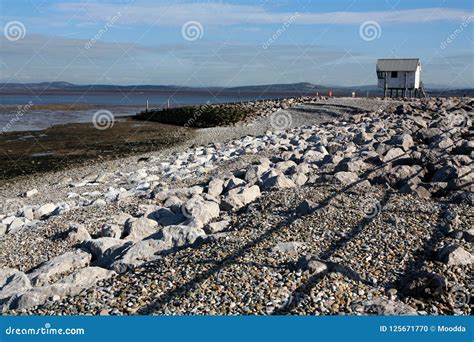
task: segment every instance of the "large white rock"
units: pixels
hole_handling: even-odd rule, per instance
[[[205,231],[199,228],[181,225],[177,225],[171,226],[164,227],[161,233],[162,235],[162,240],[169,246],[173,248],[185,246],[190,245],[194,243],[198,237],[205,235]]]
[[[68,284],[55,284],[35,287],[25,292],[14,295],[8,302],[8,309],[12,310],[19,309],[23,309],[32,307],[42,305],[49,301],[54,299],[59,300],[68,296],[76,295],[80,293],[83,289],[83,288]]]
[[[148,218],[152,219],[158,222],[160,225],[165,226],[170,225],[174,225],[182,223],[186,218],[181,211],[181,205],[180,207],[180,211],[176,213],[172,210],[168,208],[161,208],[148,215]]]
[[[31,284],[29,278],[22,272],[18,270],[9,268],[0,269],[0,302],[16,294],[24,292],[31,288]]]
[[[81,269],[80,269],[58,281],[57,284],[68,284],[76,286],[83,288],[88,288],[96,284],[98,281],[109,278],[116,274],[113,270],[109,270],[99,267],[86,267]]]
[[[20,232],[30,221],[24,218],[14,218],[12,222],[8,225],[8,233],[10,234]]]
[[[102,238],[88,240],[83,243],[83,247],[93,255],[95,259],[101,259],[105,251],[115,246],[122,245],[128,241],[110,237],[100,237]]]
[[[73,271],[79,268],[82,268],[88,265],[91,259],[91,254],[77,248],[76,250],[63,254],[43,263],[31,272],[27,274],[33,285],[37,286],[49,284],[52,279],[53,278],[62,274]]]
[[[289,173],[298,165],[293,161],[290,160],[286,161],[278,162],[275,166],[276,169],[281,171],[285,174]]]
[[[24,193],[24,197],[30,198],[36,195],[37,193],[38,195],[38,190],[36,189],[33,189],[29,190]]]
[[[89,233],[85,227],[83,225],[79,224],[71,224],[69,230],[68,230],[66,239],[71,242],[74,243],[81,243],[84,241],[91,239],[91,237]]]
[[[214,218],[218,217],[220,212],[219,206],[216,202],[204,200],[201,196],[195,196],[189,200],[184,204],[182,209],[183,215],[190,219],[199,221],[205,224],[209,222]]]
[[[224,230],[228,227],[230,223],[229,220],[221,220],[223,221],[213,222],[208,224],[205,228],[206,233],[210,234],[214,234],[220,232]]]
[[[224,181],[221,179],[215,178],[211,180],[208,185],[207,192],[210,195],[214,197],[218,197],[222,192],[224,188]]]
[[[49,218],[49,217],[57,214],[59,209],[57,205],[52,203],[48,203],[43,205],[37,209],[34,213],[35,219],[41,219],[43,220]]]
[[[127,220],[125,224],[124,231],[125,239],[133,241],[139,241],[157,232],[158,230],[158,225],[156,221],[146,218],[140,218],[138,219],[131,219]]]
[[[154,260],[159,258],[159,253],[165,250],[170,249],[170,245],[167,241],[152,239],[147,239],[138,242],[133,245],[129,248],[125,250],[123,254],[116,258],[116,260],[111,263],[109,267],[114,270],[118,273],[123,273],[146,262]],[[172,226],[169,226],[162,229],[165,229]]]
[[[357,174],[353,172],[339,171],[341,172],[337,172],[334,176],[338,181],[344,185],[348,185],[357,181],[359,178]]]
[[[2,223],[0,223],[0,236],[4,235],[5,233],[6,235],[7,229],[7,225]]]
[[[382,159],[382,161],[386,163],[387,162],[393,161],[398,158],[405,154],[405,153],[402,149],[397,147],[398,148],[391,148],[385,155]]]
[[[252,202],[261,195],[260,189],[258,185],[254,185],[250,187],[243,187],[234,189],[230,191],[226,196],[222,198],[221,205],[221,209],[228,211],[233,210],[237,210],[248,204]]]
[[[266,165],[252,165],[247,171],[245,175],[245,181],[250,184],[254,184],[258,182],[260,178],[265,172],[269,170],[269,166],[270,164]]]
[[[283,175],[279,175],[274,177],[269,178],[262,183],[262,187],[266,190],[278,189],[291,188],[296,187],[296,184],[290,179]]]

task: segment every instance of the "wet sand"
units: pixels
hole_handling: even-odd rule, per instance
[[[80,166],[93,162],[99,163],[105,160],[109,160],[131,155],[162,149],[186,140],[195,135],[192,130],[183,130],[176,126],[166,125],[158,123],[138,121],[129,116],[115,122],[113,126],[102,130],[95,128],[92,123],[79,123],[54,126],[42,131],[11,132],[0,134],[0,183],[21,176],[37,173],[53,171]],[[180,134],[172,134],[178,130]]]

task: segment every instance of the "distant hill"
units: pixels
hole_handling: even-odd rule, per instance
[[[0,83],[0,93],[6,94],[11,93],[21,94],[24,93],[50,93],[77,92],[81,93],[86,91],[93,92],[153,92],[210,93],[241,93],[264,94],[285,94],[290,95],[303,94],[315,94],[326,95],[330,90],[336,96],[348,96],[354,91],[359,97],[367,94],[370,96],[382,96],[382,90],[375,85],[349,86],[339,86],[317,85],[306,82],[287,84],[254,85],[234,87],[185,87],[173,85],[129,85],[125,86],[119,85],[78,85],[66,82],[42,82],[40,83]],[[437,85],[432,88],[427,87],[428,94],[435,96],[439,95],[448,96],[457,96],[461,95],[474,96],[474,89],[453,89]]]

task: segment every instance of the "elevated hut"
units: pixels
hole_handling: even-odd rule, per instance
[[[384,96],[396,97],[400,96],[405,97],[425,97],[426,95],[423,88],[423,84],[421,80],[421,64],[419,58],[411,58],[409,59],[378,59],[376,69],[378,81],[378,86],[384,89]]]

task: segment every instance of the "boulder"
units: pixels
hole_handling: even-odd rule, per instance
[[[364,131],[359,131],[354,137],[353,142],[358,145],[363,145],[373,140],[373,135]]]
[[[301,173],[295,173],[291,175],[291,180],[298,186],[303,186],[308,181],[308,177],[305,174]]]
[[[181,213],[181,207],[183,203],[183,202],[179,197],[175,196],[169,196],[164,203],[164,206],[168,208],[174,213],[176,214]]]
[[[32,189],[30,190],[29,190],[24,193],[24,197],[29,198],[30,198],[38,194],[38,190],[36,189]]]
[[[77,248],[76,250],[63,254],[43,263],[29,273],[27,275],[33,285],[38,286],[49,284],[53,278],[65,273],[87,266],[91,260],[91,254]]]
[[[389,144],[395,145],[401,147],[404,151],[408,151],[409,150],[414,146],[414,142],[412,137],[408,134],[404,133],[405,134],[401,134],[393,136],[389,142]]]
[[[18,270],[9,268],[0,269],[0,302],[7,299],[16,294],[24,292],[31,288],[31,284],[29,278],[22,272]]]
[[[124,229],[124,239],[132,241],[139,241],[157,232],[158,230],[158,225],[156,221],[143,217],[138,219],[128,219],[125,224]]]
[[[413,184],[419,183],[419,177],[424,176],[422,167],[418,165],[408,166],[410,165],[399,165],[393,167],[390,172],[387,173],[385,177],[389,184],[393,187],[399,188],[405,183],[409,181]]]
[[[224,182],[225,192],[227,192],[235,188],[242,186],[243,186],[247,183],[245,181],[241,179],[236,177],[231,177],[233,178],[228,179]]]
[[[296,187],[296,184],[290,179],[283,175],[278,175],[267,179],[262,183],[262,187],[266,190],[290,188]]]
[[[214,234],[223,231],[228,227],[230,223],[229,220],[221,220],[223,221],[213,222],[208,224],[204,229],[207,234]]]
[[[348,185],[353,183],[359,180],[359,178],[357,174],[353,172],[349,172],[341,171],[334,174],[335,179],[337,180],[344,185]]]
[[[58,206],[52,203],[48,203],[43,205],[34,211],[35,220],[36,219],[38,219],[43,220],[55,215],[58,214],[59,208]]]
[[[80,269],[58,281],[56,284],[68,284],[76,286],[83,288],[88,288],[96,284],[98,281],[112,277],[115,273],[114,271],[105,269],[100,267],[86,267],[81,269]]]
[[[385,155],[382,159],[383,162],[385,163],[393,161],[400,157],[404,155],[405,153],[401,148],[395,147],[397,148],[392,148],[387,151]]]
[[[201,196],[195,196],[189,200],[183,205],[182,210],[184,216],[190,219],[197,220],[205,225],[209,222],[214,218],[218,217],[220,212],[219,206],[216,202],[204,200]]]
[[[244,178],[246,182],[250,184],[254,184],[258,182],[262,175],[267,171],[268,171],[269,167],[261,165],[252,165],[247,171]]]
[[[163,241],[169,246],[174,247],[172,248],[187,246],[193,244],[199,236],[205,235],[204,230],[188,226],[180,225],[176,225],[174,226],[170,226],[164,227],[161,233]]]
[[[295,169],[297,165],[294,161],[289,160],[287,161],[278,162],[275,166],[275,169],[279,170],[285,174],[289,174]]]
[[[171,247],[167,241],[152,239],[147,239],[138,242],[131,246],[125,249],[120,253],[111,254],[107,260],[111,263],[107,267],[119,273],[123,273],[146,262],[158,259],[160,252],[167,250]],[[162,229],[167,229],[173,226],[169,226]],[[115,259],[111,257],[115,255]]]
[[[124,245],[127,241],[121,239],[109,237],[100,237],[102,238],[88,240],[83,242],[82,246],[85,250],[92,254],[95,259],[101,259],[107,249],[114,247]]]
[[[83,289],[79,287],[73,285],[65,284],[54,284],[50,285],[35,287],[25,292],[14,295],[8,302],[8,309],[13,310],[20,309],[24,309],[45,304],[46,302],[55,300],[57,301],[68,296],[76,295],[80,293]]]
[[[231,190],[223,199],[222,197],[221,206],[222,210],[228,211],[233,210],[237,210],[252,202],[261,195],[259,185],[254,185],[250,187],[243,187]]]
[[[457,245],[453,244],[448,244],[438,251],[438,257],[440,261],[449,265],[472,265],[474,262],[474,256],[461,247]]]
[[[215,178],[211,180],[208,185],[207,192],[210,195],[214,197],[219,197],[222,192],[224,188],[224,181],[221,179]]]
[[[359,159],[344,159],[337,165],[336,170],[336,171],[340,171],[353,172],[359,173],[363,172],[369,168],[370,166],[363,161]]]
[[[74,244],[81,243],[84,241],[91,239],[91,237],[89,233],[86,228],[82,225],[78,224],[71,224],[68,231],[67,232],[66,240]]]
[[[8,226],[8,228],[7,232],[10,234],[20,232],[28,222],[30,221],[24,218],[19,218],[15,217],[10,223]]]
[[[447,150],[451,150],[454,146],[453,140],[448,137],[447,135],[442,134],[436,136],[431,139],[429,146],[430,149],[439,148],[437,149]]]
[[[180,211],[176,213],[172,210],[168,208],[161,208],[148,215],[148,218],[152,219],[156,221],[161,225],[163,226],[180,224],[181,223],[188,218],[183,214],[187,213],[185,211],[181,211],[183,206],[184,205],[181,205],[179,210]]]
[[[474,242],[474,228],[470,228],[470,229],[463,232],[463,238],[468,242]]]

